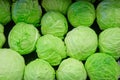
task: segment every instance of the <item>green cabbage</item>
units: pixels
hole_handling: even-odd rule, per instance
[[[84,26],[88,26],[89,27],[93,24],[95,17],[95,9],[92,3],[85,1],[76,1],[78,2],[74,2],[69,8],[67,14],[68,19],[70,23],[73,27]]]
[[[57,11],[62,13],[65,14],[67,13],[67,10],[70,5],[72,2],[72,0],[42,0],[42,2],[41,3],[43,8],[47,11]]]
[[[107,1],[102,1],[97,7],[97,12],[96,10],[97,14],[96,13],[97,17],[97,22],[101,30],[102,30],[112,27],[119,27],[120,23],[119,19],[120,21],[120,13],[119,15],[120,11],[120,0],[112,0],[114,1],[110,0],[112,1],[107,0],[109,1],[105,0]]]
[[[38,31],[32,24],[28,24],[23,22],[20,22],[18,23],[14,26],[10,32],[8,37],[8,41],[10,48],[18,52],[22,55],[28,54],[35,50],[35,46],[38,39],[40,35]]]
[[[8,21],[9,23],[11,19],[10,6],[10,2],[7,0],[0,0],[0,23],[4,25],[8,23]]]
[[[14,4],[13,2],[12,9],[12,18],[15,23],[21,22],[25,22],[30,24],[34,24],[35,26],[39,26],[40,20],[42,15],[42,11],[40,6],[38,2],[38,0],[17,0]]]
[[[118,64],[119,70],[119,79],[120,77],[120,60],[118,60]]]
[[[65,16],[58,12],[52,11],[51,11],[47,12],[47,13],[43,15],[41,22],[41,31],[43,35],[47,34],[51,34],[58,37],[63,39],[64,35],[67,33],[68,29],[68,24],[66,19]]]
[[[10,49],[0,49],[0,80],[22,80],[25,66],[24,58],[18,53]]]
[[[100,33],[99,38],[99,47],[100,51],[108,54],[112,56],[116,59],[118,59],[120,56],[120,28],[118,27],[114,27],[116,28],[109,28]]]
[[[2,24],[0,24],[0,48],[3,46],[6,40],[4,33],[4,28]]]
[[[46,34],[48,35],[45,35],[39,38],[36,45],[36,50],[38,57],[47,61],[53,66],[54,66],[58,65],[61,61],[62,59],[66,57],[66,48],[63,41],[59,38],[52,35]]]
[[[102,53],[98,53],[94,54],[89,57],[88,58],[85,64],[85,67],[87,72],[90,79],[91,80],[118,80],[119,74],[118,64],[117,63],[113,57],[109,55]]]
[[[71,57],[75,58],[79,60],[86,60],[86,58],[95,52],[97,47],[98,42],[97,41],[97,33],[96,35],[95,31],[88,27],[79,26],[79,27],[73,29],[72,31],[68,32],[65,38],[65,42],[67,49],[67,55]]]
[[[51,65],[47,62],[41,59],[37,59],[31,62],[25,67],[24,80],[54,80],[55,78],[55,72]]]
[[[59,66],[57,72],[56,70],[56,74],[57,80],[86,80],[87,76],[86,71],[82,62],[72,58],[68,58],[68,59],[63,60],[61,64]]]
[[[78,1],[88,1],[93,3],[97,0],[75,0]]]

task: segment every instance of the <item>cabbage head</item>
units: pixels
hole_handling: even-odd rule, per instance
[[[0,49],[0,65],[1,63],[0,68],[0,80],[22,80],[23,79],[23,75],[25,66],[25,63],[24,59],[20,54],[13,50],[9,49]]]
[[[8,41],[10,48],[18,52],[22,55],[28,54],[35,50],[35,46],[38,39],[40,35],[37,29],[32,24],[28,24],[23,22],[20,22],[18,23],[14,26],[10,32],[8,37]]]
[[[120,58],[120,28],[119,27],[115,27],[113,28],[109,28],[101,32],[99,36],[99,46],[100,52],[103,52],[108,54],[112,56],[116,59]]]
[[[0,48],[3,46],[6,40],[4,33],[4,28],[2,24],[0,24]]]
[[[86,60],[88,56],[89,56],[95,52],[98,45],[98,40],[97,42],[98,38],[97,40],[97,33],[96,35],[95,31],[88,27],[82,26],[78,26],[80,27],[77,27],[72,30],[68,32],[65,38],[65,42],[67,49],[67,55],[73,58],[80,60]]]
[[[120,60],[118,60],[119,72],[119,79],[120,77]]]
[[[74,0],[77,1],[88,1],[93,3],[97,0]]]
[[[44,11],[56,11],[60,12],[64,14],[66,14],[69,6],[71,5],[72,1],[73,0],[42,0],[41,5],[42,3],[42,7],[46,10]]]
[[[12,9],[12,18],[15,23],[22,22],[23,22],[35,25],[35,26],[39,26],[40,20],[42,15],[42,11],[40,6],[38,2],[38,0],[17,0],[14,4],[13,2]]]
[[[10,4],[9,0],[0,0],[0,22],[2,25],[6,25],[9,21],[10,23],[11,18],[10,5]]]
[[[93,23],[95,19],[95,9],[93,4],[89,2],[85,1],[76,1],[78,2],[74,2],[69,8],[67,14],[68,20],[73,27],[83,26],[87,26],[90,27]]]
[[[96,16],[97,14],[97,22],[99,26],[100,29],[103,30],[104,30],[111,27],[119,27],[120,23],[119,19],[120,21],[120,13],[119,15],[120,11],[120,0],[110,0],[112,1],[107,0],[105,1],[103,1],[100,3],[99,4],[97,7],[96,13],[97,11]]]
[[[41,31],[43,35],[47,34],[51,34],[60,38],[63,39],[64,35],[66,34],[68,30],[68,26],[67,19],[66,20],[65,16],[58,12],[52,11],[50,11],[45,14],[43,16],[41,20]]]
[[[62,59],[66,57],[66,46],[65,46],[63,41],[59,38],[49,34],[45,35],[39,38],[36,45],[36,50],[38,57],[47,61],[53,66],[54,66],[58,65],[61,61]]]
[[[85,63],[85,67],[87,72],[90,79],[91,80],[118,80],[119,75],[119,71],[118,64],[113,57],[107,54],[103,53],[96,53],[94,54],[89,57],[88,58]]]
[[[51,65],[47,62],[41,59],[37,59],[33,61],[32,61],[26,65],[28,66],[25,67],[24,80],[54,80],[55,78],[55,72]]]
[[[73,58],[69,58],[64,60],[63,60],[59,66],[57,72],[56,70],[56,74],[57,80],[86,80],[87,76],[86,71],[82,62],[77,60]]]

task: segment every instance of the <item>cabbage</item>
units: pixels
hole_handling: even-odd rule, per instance
[[[88,58],[85,64],[85,67],[87,72],[90,79],[91,80],[118,80],[119,74],[118,64],[117,63],[113,57],[109,55],[102,53],[98,53],[94,54],[89,57]]]
[[[99,47],[100,51],[108,54],[112,56],[116,59],[118,59],[120,56],[120,28],[118,27],[114,27],[116,28],[109,28],[100,33],[99,38]]]
[[[92,3],[85,1],[76,1],[78,2],[74,2],[69,8],[67,14],[68,19],[70,23],[73,27],[84,26],[88,26],[89,27],[93,24],[95,17],[95,9]]]
[[[96,35],[95,31],[88,27],[82,26],[78,26],[80,27],[75,28],[67,33],[66,37],[65,38],[65,42],[67,49],[67,55],[71,57],[75,58],[79,60],[86,60],[86,58],[95,52],[97,47],[97,42],[98,44],[97,39],[97,33]]]
[[[58,65],[61,61],[62,59],[66,57],[66,48],[63,41],[59,38],[52,35],[48,35],[50,34],[46,35],[45,35],[39,38],[36,45],[36,50],[38,57],[47,61],[53,66],[54,66]]]
[[[120,60],[118,60],[118,64],[119,70],[119,79],[120,77]]]
[[[104,30],[111,27],[119,27],[120,23],[119,19],[120,21],[120,13],[119,15],[120,11],[120,0],[112,0],[114,1],[110,0],[112,1],[107,0],[109,1],[105,0],[107,1],[102,1],[97,7],[97,22],[101,30]]]
[[[17,0],[14,4],[13,2],[12,9],[12,18],[15,23],[22,22],[24,22],[35,25],[35,26],[39,26],[40,20],[42,15],[42,11],[40,6],[38,2],[38,0]]]
[[[59,66],[57,72],[56,70],[56,74],[57,80],[86,80],[87,76],[86,71],[82,62],[72,58],[68,58],[68,59],[63,60],[61,64]]]
[[[68,24],[66,19],[65,16],[58,12],[52,11],[48,12],[47,13],[43,15],[41,22],[41,31],[43,35],[47,34],[51,34],[58,37],[63,39],[64,35],[67,33],[68,29]]]
[[[25,66],[24,58],[18,53],[10,49],[0,49],[0,65],[1,63],[0,68],[0,80],[22,80]]]
[[[4,25],[8,23],[8,21],[9,23],[11,19],[10,6],[10,2],[7,0],[0,0],[0,23]]]
[[[38,39],[40,35],[38,31],[32,24],[28,24],[23,22],[20,22],[18,23],[14,26],[10,32],[8,37],[8,41],[10,48],[18,52],[22,55],[28,54],[35,50],[35,46]]]
[[[55,71],[54,70],[49,63],[41,59],[37,59],[31,62],[25,67],[24,80],[54,80],[55,78]]]
[[[97,0],[74,0],[77,1],[88,1],[93,3]]]
[[[41,5],[42,3],[42,7],[46,10],[44,11],[56,11],[60,12],[64,14],[68,13],[67,12],[68,7],[71,5],[72,1],[73,0],[42,0]]]
[[[2,24],[0,24],[0,48],[3,46],[6,40],[4,33],[4,28]]]

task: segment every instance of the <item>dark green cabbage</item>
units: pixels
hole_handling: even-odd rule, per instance
[[[95,19],[95,9],[93,4],[89,2],[85,1],[76,1],[78,2],[74,2],[69,8],[67,14],[68,19],[70,23],[73,27],[83,26],[87,26],[90,27],[93,23]]]
[[[42,11],[40,6],[38,2],[38,0],[17,0],[14,4],[13,2],[12,9],[12,18],[15,23],[22,22],[24,22],[35,25],[35,26],[39,26],[40,20],[42,15]]]
[[[10,8],[10,4],[9,0],[0,0],[0,23],[4,25],[8,23],[9,21],[10,23],[11,17]]]
[[[85,67],[87,72],[90,79],[91,80],[118,80],[119,74],[119,69],[118,64],[113,57],[107,54],[103,53],[96,53],[94,54],[89,57],[88,58],[85,64]]]
[[[93,3],[97,0],[82,0],[84,1],[88,1]],[[83,1],[81,0],[75,0],[78,1]]]
[[[100,3],[99,4],[97,7],[97,11],[96,9],[97,15],[96,13],[97,17],[97,22],[99,26],[100,29],[103,30],[104,30],[111,27],[120,27],[120,0],[114,0],[108,1],[110,0],[106,0],[104,1],[103,1]]]

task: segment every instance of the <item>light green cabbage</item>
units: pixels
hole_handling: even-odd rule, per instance
[[[10,2],[7,0],[0,0],[0,23],[3,25],[8,24],[6,23],[10,22],[11,18],[10,7]]]
[[[38,31],[32,24],[28,24],[23,22],[20,22],[18,23],[14,26],[10,32],[8,37],[8,41],[10,48],[18,52],[22,55],[28,54],[35,50],[35,46],[38,39],[40,35]]]
[[[68,19],[70,23],[73,27],[83,26],[87,26],[90,27],[93,23],[95,19],[95,9],[92,3],[85,1],[76,1],[78,2],[74,2],[69,8],[67,14]]]
[[[99,47],[100,51],[108,54],[112,56],[116,59],[120,58],[120,28],[118,27],[114,28],[109,28],[100,33],[99,38]]]
[[[41,22],[41,31],[43,35],[47,34],[51,34],[58,37],[63,39],[64,35],[67,33],[68,29],[68,24],[66,19],[65,16],[58,12],[52,11],[48,12],[47,13],[43,15]]]
[[[118,64],[117,63],[113,57],[109,55],[102,53],[98,53],[94,54],[89,57],[88,58],[85,64],[85,67],[87,72],[90,79],[91,80],[118,80],[119,74]]]
[[[0,24],[0,48],[3,46],[6,40],[4,33],[4,28],[2,24]]]
[[[78,26],[80,27],[75,28],[67,33],[66,37],[65,38],[65,42],[67,49],[67,55],[71,57],[75,58],[79,60],[86,60],[86,58],[95,52],[97,47],[98,42],[97,41],[97,33],[96,35],[95,31],[88,27]]]
[[[56,11],[60,12],[64,14],[68,13],[67,12],[68,7],[71,5],[72,1],[73,0],[42,0],[41,5],[42,3],[42,7],[46,10],[44,11]]]
[[[61,61],[62,59],[66,57],[66,46],[65,46],[63,41],[59,38],[52,35],[48,35],[50,34],[46,35],[45,35],[39,38],[36,45],[36,50],[38,57],[47,61],[53,66],[54,66],[58,65]]]
[[[87,76],[86,71],[82,62],[72,58],[68,58],[68,59],[63,60],[61,64],[59,66],[57,72],[56,70],[56,74],[57,80],[86,80]]]
[[[54,80],[55,78],[55,72],[51,65],[47,62],[41,59],[37,59],[31,62],[25,67],[24,80]]]
[[[24,22],[35,25],[35,26],[39,26],[40,20],[42,15],[42,11],[40,6],[38,2],[38,0],[17,0],[14,4],[13,2],[12,9],[12,18],[15,23],[22,22]]]
[[[23,79],[23,75],[25,66],[24,58],[18,53],[17,52],[10,49],[0,49],[0,80],[22,80]]]
[[[97,14],[97,22],[99,26],[100,29],[103,30],[104,30],[111,27],[119,27],[120,23],[119,19],[120,21],[120,13],[119,15],[120,11],[120,0],[113,0],[109,1],[111,0],[105,0],[107,1],[102,1],[97,7],[96,13],[97,11],[96,16]]]

